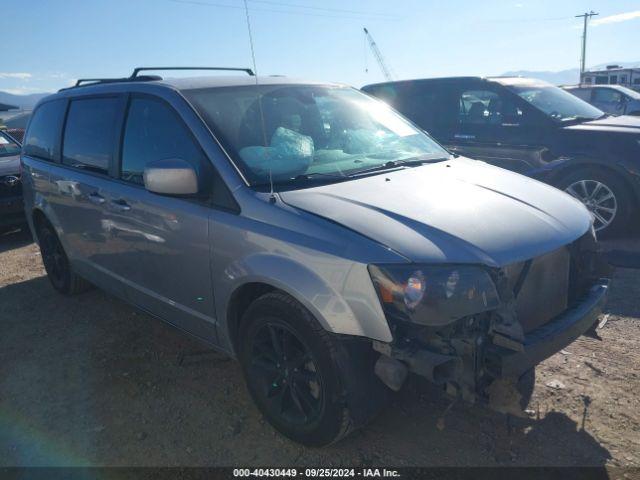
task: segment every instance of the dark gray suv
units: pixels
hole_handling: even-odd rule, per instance
[[[580,202],[557,189],[512,172],[453,155],[383,103],[347,86],[293,81],[285,78],[217,77],[170,80],[135,74],[128,78],[88,82],[45,98],[36,108],[27,131],[22,154],[26,212],[52,285],[63,294],[77,293],[94,284],[239,359],[253,400],[274,427],[292,439],[310,445],[326,445],[368,421],[383,407],[389,391],[400,389],[409,371],[424,376],[450,394],[507,412],[519,412],[531,393],[534,367],[593,326],[607,297],[607,281],[599,265],[591,216]]]
[[[23,211],[22,186],[19,161],[20,147],[19,142],[5,132],[0,131],[0,233],[16,226],[24,224],[25,220]]]

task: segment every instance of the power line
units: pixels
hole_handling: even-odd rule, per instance
[[[385,13],[377,12],[369,12],[361,10],[356,10],[342,9],[326,7],[318,7],[309,5],[305,5],[293,3],[276,1],[268,0],[247,0],[251,3],[259,3],[297,8],[314,10],[331,12],[344,13],[369,16],[379,16],[388,17],[389,15]],[[392,14],[392,18],[393,17],[401,18],[400,17]]]
[[[525,18],[503,19],[498,19],[488,20],[485,22],[492,23],[532,23],[560,21],[565,21],[574,17],[565,16],[563,17],[556,17],[534,18]]]
[[[357,14],[341,15],[332,15],[321,13],[315,13],[303,11],[279,10],[263,8],[253,8],[252,11],[287,14],[304,16],[329,18],[338,19],[363,20],[393,21],[401,19],[398,17],[394,17],[390,16],[386,17],[367,17],[364,15]],[[168,0],[175,3],[188,4],[210,7],[228,8],[233,9],[244,10],[244,6],[217,3],[194,0]]]

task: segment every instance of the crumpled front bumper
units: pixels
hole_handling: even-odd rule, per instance
[[[609,279],[600,279],[588,292],[582,299],[553,319],[536,329],[527,333],[521,351],[513,351],[502,349],[496,354],[499,359],[500,375],[504,377],[517,377],[534,366],[561,350],[591,328],[597,321],[607,300],[609,284]]]

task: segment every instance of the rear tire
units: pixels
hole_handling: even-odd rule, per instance
[[[556,185],[582,202],[596,218],[594,225],[599,236],[605,236],[615,233],[623,232],[627,226],[633,207],[633,200],[628,188],[622,179],[616,175],[599,169],[579,169],[560,179]]]
[[[47,221],[40,221],[36,226],[36,230],[40,247],[41,254],[47,275],[53,287],[62,294],[69,295],[81,293],[91,288],[91,284],[75,273],[71,267],[67,256],[58,237],[53,228]]]
[[[377,395],[375,388],[382,385],[374,376],[372,362],[361,363],[364,356],[352,357],[354,349],[337,340],[320,326],[311,313],[291,297],[281,292],[271,292],[260,297],[251,304],[243,316],[239,334],[239,355],[248,389],[259,410],[274,428],[293,441],[309,446],[324,446],[337,441],[372,418],[378,409],[372,408],[384,394]],[[366,345],[369,353],[374,353],[369,342],[359,342],[360,346]],[[362,379],[376,380],[378,384],[365,384]]]

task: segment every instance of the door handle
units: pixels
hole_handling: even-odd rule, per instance
[[[112,207],[116,210],[122,212],[126,212],[131,210],[130,206],[126,201],[122,199],[117,199],[119,200],[113,200],[110,202]]]
[[[87,196],[88,200],[92,203],[93,203],[97,205],[101,205],[105,203],[105,198],[100,195],[96,192],[93,192]]]

